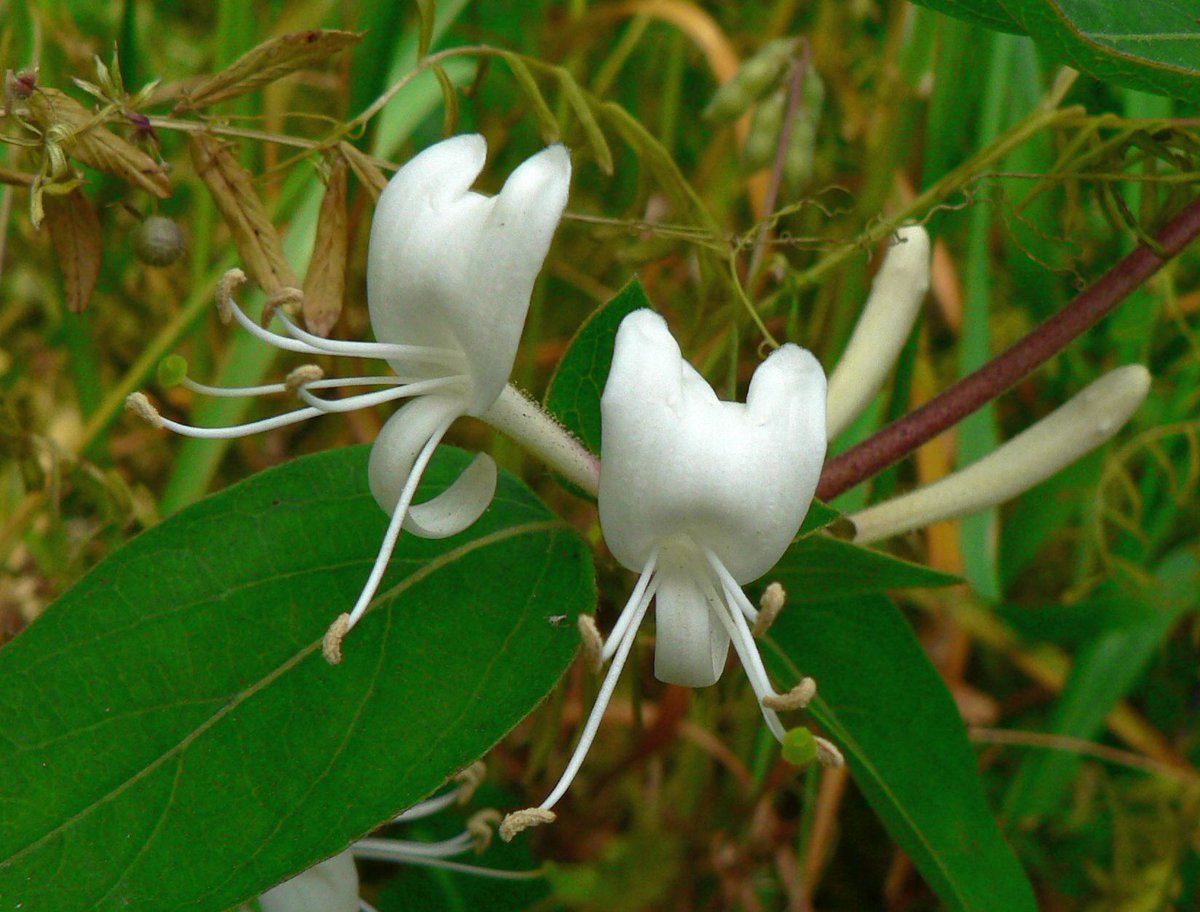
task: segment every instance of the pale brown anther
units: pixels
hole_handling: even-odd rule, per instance
[[[143,393],[139,392],[133,392],[125,399],[125,407],[157,428],[162,428],[163,424],[161,416]]]
[[[223,274],[216,287],[215,298],[219,317],[222,323],[228,324],[232,318],[232,313],[230,305],[230,300],[235,292],[246,280],[246,275],[240,268],[232,268]]]
[[[324,377],[324,372],[320,367],[314,364],[308,364],[296,368],[288,374],[285,380],[285,387],[289,392],[294,393],[301,388]]]
[[[281,309],[290,317],[295,316],[304,299],[304,293],[300,288],[289,286],[284,286],[277,289],[268,296],[263,309],[260,323],[264,328],[268,326],[277,310]]]
[[[495,827],[502,822],[502,816],[497,809],[488,808],[479,811],[472,815],[466,823],[466,831],[475,838],[475,854],[482,854],[490,846],[493,836]]]
[[[831,742],[819,736],[814,736],[814,740],[817,750],[817,760],[822,766],[832,768],[844,765],[844,757],[838,748]]]
[[[457,792],[457,804],[464,805],[469,802],[486,777],[486,765],[481,761],[476,761],[460,771],[453,778],[460,783]]]
[[[765,589],[760,600],[759,615],[752,629],[752,635],[757,638],[765,634],[769,629],[781,612],[786,600],[786,592],[780,582],[772,582]]]
[[[348,631],[350,615],[346,612],[338,616],[325,633],[322,642],[322,655],[329,664],[334,665],[340,664],[343,658],[342,649],[342,642]]]
[[[577,625],[581,638],[582,651],[585,661],[593,671],[599,672],[603,664],[603,639],[592,616],[584,614],[578,617]]]
[[[556,820],[556,814],[552,811],[540,808],[529,808],[509,813],[505,816],[499,828],[499,834],[504,842],[509,842],[519,833],[527,829],[538,825],[552,823]]]
[[[803,709],[808,705],[816,694],[817,688],[815,680],[810,677],[805,677],[795,686],[786,693],[778,695],[768,695],[763,698],[762,703],[767,708],[778,711],[793,711]]]

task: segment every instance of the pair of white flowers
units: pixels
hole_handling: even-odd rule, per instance
[[[476,521],[494,497],[497,467],[481,453],[450,488],[428,502],[413,503],[420,478],[451,423],[465,415],[482,418],[517,439],[598,499],[602,531],[613,556],[640,576],[606,643],[588,617],[580,623],[584,644],[597,664],[611,663],[580,741],[559,784],[539,807],[511,814],[500,831],[506,839],[528,825],[553,819],[552,809],[581,765],[651,601],[656,605],[655,674],[664,682],[700,687],[718,680],[732,644],[745,668],[768,726],[781,742],[786,732],[776,711],[803,708],[816,689],[807,677],[782,694],[771,685],[751,629],[766,626],[741,587],[769,572],[795,537],[812,501],[829,440],[846,427],[878,391],[905,341],[928,283],[929,240],[922,228],[902,229],[879,272],[855,333],[829,383],[813,354],[790,343],[773,352],[756,370],[744,403],[720,401],[704,378],[685,360],[662,318],[647,309],[628,315],[618,330],[610,374],[601,401],[603,466],[508,382],[534,283],[567,200],[572,165],[564,147],[552,146],[521,164],[494,198],[469,191],[484,165],[487,145],[479,135],[446,139],[416,156],[393,177],[377,203],[368,252],[367,295],[375,342],[336,341],[309,334],[277,311],[283,334],[260,327],[237,306],[228,281],[218,290],[218,305],[249,331],[275,346],[308,355],[342,355],[383,360],[395,374],[327,380],[314,365],[295,370],[284,384],[224,390],[184,380],[196,392],[218,395],[296,393],[304,407],[277,417],[226,428],[195,428],[160,417],[140,393],[129,404],[160,426],[199,438],[240,436],[325,414],[408,399],[385,424],[370,451],[370,491],[391,520],[372,571],[355,605],[332,625],[324,646],[327,659],[340,661],[342,639],[368,609],[402,530],[431,539],[457,534]],[[1145,395],[1149,377],[1141,367],[1116,370],[1040,424],[959,476],[855,516],[863,541],[981,508],[1037,482],[1114,433]],[[341,399],[322,396],[322,391],[357,386],[380,388]],[[826,764],[842,762],[835,746],[818,739],[818,755]],[[773,586],[763,608],[777,612],[780,592]]]

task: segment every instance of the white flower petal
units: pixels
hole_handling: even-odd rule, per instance
[[[461,414],[463,404],[454,397],[428,395],[413,400],[394,413],[382,427],[372,446],[369,459],[368,478],[371,491],[380,507],[390,516],[393,512],[419,452],[438,429],[448,420]]]
[[[598,500],[604,537],[617,560],[630,569],[639,570],[655,547],[681,533],[713,551],[741,584],[757,578],[773,566],[796,534],[811,501],[825,453],[825,379],[813,355],[791,344],[780,348],[761,365],[752,382],[749,405],[719,401],[711,388],[683,358],[663,319],[647,309],[627,316],[619,329],[609,378],[602,399],[602,467]]]
[[[655,598],[655,675],[661,682],[690,687],[704,687],[717,682],[724,668],[730,643],[729,635],[714,611],[720,610],[719,606],[711,603],[717,596],[694,561],[680,563],[664,556],[660,561],[656,574],[657,590]]]
[[[509,378],[533,286],[566,203],[571,171],[570,158],[562,146],[553,146],[533,156],[515,170],[498,196],[486,197],[468,190],[484,165],[487,147],[481,136],[459,136],[442,142],[417,155],[394,176],[380,197],[372,226],[367,269],[368,297],[372,326],[379,341],[461,350],[466,355],[472,387],[467,397],[466,414],[479,415],[493,403]],[[414,364],[393,365],[400,374],[413,375]]]
[[[359,912],[358,878],[353,858],[348,850],[321,862],[259,896],[259,904],[262,912]]]
[[[457,534],[472,525],[483,513],[491,503],[497,486],[497,467],[491,456],[480,452],[448,489],[428,501],[410,506],[404,528],[421,537],[433,539],[445,538]]]

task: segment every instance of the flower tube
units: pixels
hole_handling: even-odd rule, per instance
[[[372,494],[391,519],[372,570],[354,606],[336,620],[325,640],[325,658],[340,662],[340,640],[360,619],[374,596],[402,529],[427,538],[447,537],[468,528],[492,502],[498,471],[489,455],[479,454],[450,488],[425,503],[413,503],[417,486],[441,439],[459,416],[483,417],[501,397],[511,371],[534,284],[566,203],[571,172],[570,158],[562,145],[551,146],[520,164],[494,198],[469,190],[484,166],[487,144],[481,135],[464,135],[445,140],[418,154],[396,173],[379,197],[368,248],[367,298],[375,342],[334,341],[306,332],[279,310],[274,315],[285,330],[280,334],[256,325],[238,306],[231,293],[243,276],[235,271],[218,287],[218,307],[246,330],[270,345],[307,355],[335,355],[382,360],[395,374],[327,380],[314,365],[294,371],[287,383],[225,390],[184,380],[197,393],[231,396],[294,392],[305,406],[277,417],[224,428],[197,428],[161,417],[142,393],[134,393],[127,404],[156,425],[193,437],[230,438],[276,428],[324,414],[404,400],[408,401],[385,423],[370,452],[369,478]],[[327,390],[363,386],[380,388],[340,399],[323,395]]]
[[[720,677],[731,644],[742,661],[769,729],[782,743],[786,733],[776,711],[803,708],[816,692],[811,677],[782,694],[772,686],[750,629],[759,616],[740,587],[768,572],[794,539],[812,500],[826,450],[826,379],[820,366],[810,352],[790,343],[774,351],[754,373],[745,403],[720,401],[707,381],[684,360],[662,317],[643,309],[626,316],[618,330],[611,369],[602,398],[602,458],[598,503],[604,538],[617,561],[640,576],[606,644],[592,644],[601,661],[611,661],[596,702],[561,780],[540,806],[510,814],[499,829],[506,840],[528,826],[554,819],[552,807],[563,796],[592,742],[640,624],[653,600],[656,620],[655,675],[664,682],[694,687],[710,686]],[[841,761],[835,747],[822,740],[819,755],[829,763]],[[580,626],[586,640],[595,627],[586,620]]]
[[[1150,392],[1150,372],[1142,365],[1127,365],[1104,374],[1059,408],[979,460],[943,478],[908,493],[867,508],[848,517],[855,527],[855,543],[867,544],[948,519],[968,515],[1016,497],[1107,441],[1126,423]]]

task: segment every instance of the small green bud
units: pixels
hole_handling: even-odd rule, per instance
[[[783,73],[796,44],[795,39],[786,38],[769,42],[758,53],[746,60],[731,79],[719,87],[703,114],[706,119],[729,123],[742,115],[757,100],[770,91]]]
[[[157,378],[159,385],[163,388],[170,388],[180,385],[187,373],[188,365],[186,359],[179,355],[173,354],[162,359],[157,366]]]
[[[184,250],[184,238],[182,229],[174,220],[161,216],[150,216],[140,224],[133,235],[132,244],[135,254],[141,261],[154,266],[166,266],[175,262]]]
[[[785,761],[799,767],[807,767],[817,759],[818,750],[815,738],[807,728],[800,727],[792,729],[786,732],[782,743],[782,755]]]

